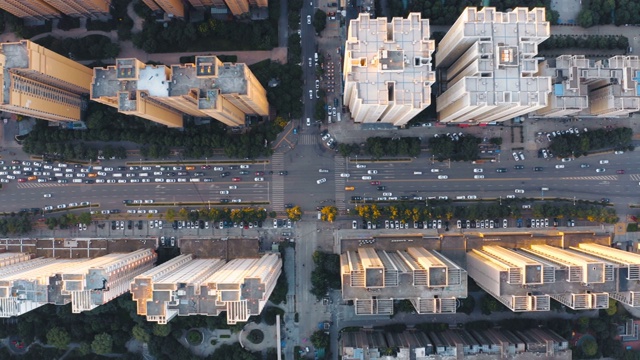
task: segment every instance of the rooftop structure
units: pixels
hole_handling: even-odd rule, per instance
[[[538,63],[536,58],[539,44],[550,36],[550,24],[546,21],[544,8],[516,8],[509,12],[498,12],[494,7],[485,7],[480,10],[469,6],[460,16],[438,45],[436,64],[439,72],[440,94],[436,100],[439,121],[472,124],[505,121],[532,112],[547,105],[547,97],[551,90],[551,78],[538,76]]]
[[[266,91],[245,64],[221,63],[216,56],[197,56],[195,64],[174,65],[169,67],[162,65],[154,66],[145,64],[136,59],[116,59],[116,65],[103,68],[94,68],[94,74],[91,86],[91,99],[113,107],[117,107],[120,112],[137,116],[172,127],[182,127],[184,114],[199,117],[212,117],[230,126],[244,125],[247,115],[268,116],[269,107],[266,97]]]
[[[62,14],[74,17],[83,17],[96,18],[99,16],[104,16],[109,15],[110,0],[14,0],[3,0],[0,4],[0,8],[18,17],[34,20],[43,20],[60,17]]]
[[[431,56],[435,48],[435,42],[430,39],[429,19],[421,19],[420,13],[410,13],[406,19],[396,17],[389,22],[384,18],[371,19],[369,13],[360,13],[358,18],[350,21],[345,49],[344,72],[345,89],[343,103],[348,105],[355,123],[387,123],[396,126],[403,126],[419,113],[431,104],[431,86],[435,81],[435,74],[431,68]]]
[[[387,359],[439,359],[447,357],[465,358],[487,355],[483,358],[516,358],[520,355],[534,354],[556,359],[571,359],[571,351],[568,346],[568,341],[550,330],[537,328],[514,332],[504,330],[494,329],[469,331],[458,329],[424,333],[419,331],[407,331],[400,333],[390,333],[379,331],[371,331],[343,332],[341,337],[340,351],[343,360],[359,360],[383,358]],[[385,355],[387,349],[395,349],[395,356]]]
[[[111,254],[93,259],[75,259],[65,260],[40,258],[26,261],[22,255],[17,255],[22,261],[0,267],[0,317],[18,316],[46,304],[62,305],[72,302],[72,312],[88,311],[111,300],[127,291],[129,281],[136,275],[152,266],[157,256],[152,250],[146,249],[124,254]]]
[[[612,264],[603,262],[576,252],[547,245],[530,245],[529,247],[518,249],[509,249],[499,246],[484,246],[480,249],[474,249],[467,253],[466,261],[469,274],[478,285],[514,312],[527,311],[550,311],[550,298],[552,298],[575,310],[586,309],[599,309],[608,307],[609,291],[615,290],[615,282]]]
[[[182,255],[136,277],[130,285],[133,298],[137,303],[138,314],[146,316],[147,320],[165,324],[177,315],[183,316],[196,315],[216,316],[226,311],[228,324],[245,321],[251,316],[260,314],[273,290],[281,272],[282,262],[277,254],[268,254],[258,259],[235,259],[226,263],[220,259],[194,259],[192,255]]]
[[[343,299],[354,300],[356,315],[393,314],[393,300],[409,299],[419,314],[438,313],[455,313],[457,298],[467,297],[466,271],[436,251],[417,247],[413,247],[393,252],[389,252],[368,247],[362,247],[355,251],[347,251],[341,255],[341,266]]]
[[[184,18],[185,14],[185,6],[182,1],[178,0],[141,0],[153,11],[163,11],[170,16],[181,18]]]
[[[620,116],[627,116],[632,112],[640,111],[640,59],[636,56],[627,56],[621,55],[599,61],[588,60],[584,55],[563,55],[553,59],[549,59],[541,64],[539,74],[551,77],[553,84],[553,91],[549,97],[549,103],[543,108],[538,110],[535,115],[544,117],[577,116],[609,117]]]
[[[3,85],[0,102],[0,109],[4,111],[51,121],[77,121],[81,119],[82,100],[81,95],[88,94],[91,81],[92,70],[78,63],[49,50],[28,40],[17,42],[0,44],[0,74]]]

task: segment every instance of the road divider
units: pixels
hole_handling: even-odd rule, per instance
[[[188,206],[236,206],[259,205],[268,205],[271,203],[268,201],[232,202],[209,201],[203,202],[183,202],[177,201],[175,202],[158,202],[142,204],[126,203],[124,207],[145,207],[149,208],[158,207],[165,207]]]

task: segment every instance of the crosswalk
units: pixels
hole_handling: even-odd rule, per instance
[[[271,161],[273,173],[271,185],[271,192],[270,199],[273,211],[280,211],[284,210],[284,176],[277,175],[279,171],[284,170],[284,153],[274,153],[272,156]]]
[[[346,164],[346,158],[337,155],[334,159],[335,190],[335,203],[338,210],[342,211],[346,210],[345,193],[344,188],[346,184],[346,178],[341,177],[340,174],[345,172]]]
[[[18,189],[39,188],[59,187],[63,186],[67,186],[70,184],[63,184],[57,183],[51,182],[53,183],[18,183],[17,186]]]
[[[590,180],[611,181],[616,181],[620,178],[616,175],[601,175],[599,176],[590,176],[570,177],[566,177],[560,178],[563,180]]]
[[[630,177],[631,180],[636,181],[640,181],[640,174],[631,174]]]
[[[318,135],[306,134],[302,134],[304,135],[300,135],[298,143],[298,145],[316,145],[318,142]]]

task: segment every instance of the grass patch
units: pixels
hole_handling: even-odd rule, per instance
[[[255,344],[259,344],[263,342],[264,338],[264,334],[261,330],[257,329],[254,329],[249,332],[247,338],[251,343]]]
[[[201,331],[194,329],[192,329],[187,332],[186,338],[187,342],[191,345],[199,345],[202,343],[203,339],[203,335]]]
[[[627,226],[627,232],[637,232],[638,230],[638,223],[629,223]]]

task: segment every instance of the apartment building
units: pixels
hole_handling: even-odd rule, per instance
[[[418,314],[456,313],[456,298],[467,298],[467,275],[466,271],[436,251],[418,247],[410,247],[404,250],[392,251],[379,250],[369,247],[362,247],[355,251],[347,251],[341,255],[341,272],[343,299],[354,301],[356,315],[393,315],[393,300],[409,299]]]
[[[588,59],[583,55],[563,55],[553,59],[548,59],[540,64],[539,75],[551,77],[553,90],[549,97],[549,102],[544,108],[537,110],[534,116],[547,117],[573,116],[588,117],[611,117],[628,116],[630,113],[640,111],[640,61],[638,56],[629,56],[621,55],[598,61]]]
[[[3,89],[0,101],[0,109],[12,113],[52,121],[77,121],[81,119],[83,104],[82,96],[88,94],[90,89],[92,70],[78,63],[27,40],[17,42],[0,44],[0,76],[2,77]]]
[[[150,268],[156,260],[156,254],[150,249],[145,249],[126,254],[118,253],[92,259],[64,259],[40,258],[29,260],[30,256],[25,254],[17,254],[7,257],[0,257],[4,266],[0,266],[0,317],[18,316],[47,304],[64,305],[72,302],[72,312],[88,311],[111,300],[127,291],[129,283],[134,276]]]
[[[546,21],[544,8],[516,8],[509,12],[498,12],[495,8],[485,7],[480,10],[469,6],[460,16],[438,45],[436,60],[439,94],[435,101],[439,121],[445,123],[460,123],[472,125],[509,120],[545,107],[552,89],[550,77],[538,75],[537,46],[550,36],[550,24]]]
[[[403,126],[431,104],[431,86],[435,81],[435,73],[431,67],[431,56],[435,49],[435,41],[429,40],[430,34],[429,20],[421,18],[420,13],[410,13],[406,19],[396,17],[389,22],[384,18],[371,19],[369,13],[360,13],[358,18],[350,21],[347,36],[343,69],[344,91],[343,103],[348,106],[351,116],[356,123],[384,123],[396,126]]]
[[[117,108],[120,112],[141,117],[171,127],[182,127],[184,114],[199,117],[211,117],[229,126],[244,126],[247,115],[268,116],[269,106],[266,96],[266,91],[255,77],[246,64],[221,63],[216,56],[197,56],[195,64],[187,64],[170,66],[160,65],[147,65],[136,59],[116,59],[116,65],[103,68],[94,68],[90,99]]]
[[[185,6],[183,2],[179,0],[141,0],[153,11],[163,11],[169,15],[173,17],[184,18],[185,14]]]
[[[130,284],[133,299],[137,304],[138,315],[146,316],[147,320],[165,324],[177,315],[182,316],[197,315],[216,316],[225,311],[229,325],[245,321],[251,316],[260,314],[273,290],[282,269],[282,261],[278,254],[267,254],[258,259],[236,259],[226,262],[220,259],[196,259],[191,255],[182,255],[136,277]]]
[[[343,332],[340,339],[339,350],[343,360],[393,359],[413,359],[424,360],[450,358],[478,358],[482,359],[501,358],[526,358],[539,357],[553,359],[571,359],[572,353],[568,345],[568,341],[549,329],[536,328],[513,332],[502,329],[472,330],[452,329],[437,332],[405,331],[401,333],[395,333],[372,330],[362,330],[355,332]],[[387,349],[394,349],[394,355],[389,355]]]
[[[38,20],[45,20],[60,17],[62,14],[74,17],[82,17],[95,18],[109,15],[110,0],[10,0],[0,1],[0,8],[18,17],[27,19]]]

